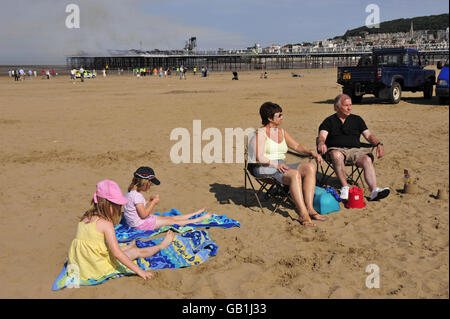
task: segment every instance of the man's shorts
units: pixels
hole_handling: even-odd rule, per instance
[[[329,147],[326,156],[327,156],[327,160],[331,160],[329,153],[333,150],[337,150],[341,152],[344,156],[344,164],[347,165],[354,165],[358,161],[361,156],[367,155],[371,158],[372,162],[374,161],[374,157],[371,151],[372,150],[357,148],[345,148],[333,147]]]

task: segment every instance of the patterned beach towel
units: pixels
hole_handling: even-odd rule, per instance
[[[171,229],[179,233],[169,247],[148,258],[141,258],[133,261],[144,270],[153,269],[176,268],[187,267],[205,262],[208,258],[217,254],[218,246],[212,241],[208,232],[203,230],[194,230],[200,227],[219,227],[223,228],[240,227],[240,223],[235,220],[227,218],[226,215],[215,215],[214,213],[212,217],[201,222],[184,226],[174,225],[163,227],[154,231],[140,231],[126,225],[125,218],[115,227],[116,235],[120,245],[130,242],[136,239],[136,245],[140,248],[153,246],[159,244],[164,238],[152,239],[150,238]],[[123,272],[108,274],[97,280],[76,281],[76,277],[72,270],[66,263],[58,277],[54,283],[52,289],[57,290],[67,287],[73,287],[85,285],[97,285],[102,283],[109,279],[118,278],[123,276],[136,275],[130,270],[124,267]],[[179,210],[173,209],[171,211],[162,213],[156,213],[154,214],[165,216],[171,216],[180,215]],[[196,218],[204,213],[191,217]]]
[[[161,227],[160,229],[151,231],[143,231],[137,230],[128,226],[124,218],[121,221],[115,228],[117,239],[119,243],[126,243],[138,238],[149,238],[171,229],[176,232],[183,233],[191,231],[201,227],[218,227],[222,228],[241,227],[240,222],[229,218],[225,215],[219,215],[213,214],[213,216],[198,223],[188,224],[184,226],[174,225]],[[167,212],[160,213],[158,212],[154,215],[167,216],[174,216],[182,214],[176,209],[174,208]],[[201,216],[206,213],[202,213],[189,218],[192,219]]]
[[[217,255],[218,247],[211,239],[207,231],[194,231],[176,235],[174,240],[169,247],[148,258],[140,258],[134,261],[139,267],[145,270],[153,269],[176,268],[187,267],[205,262],[208,258]],[[136,275],[129,269],[124,266],[123,272],[108,274],[101,278],[96,280],[92,279],[88,280],[77,280],[76,272],[71,266],[68,269],[67,260],[61,272],[53,284],[52,290],[59,290],[67,287],[72,288],[74,287],[96,285],[103,283],[109,279],[118,278],[124,276]],[[152,239],[136,240],[136,244],[139,248],[146,247],[150,247],[159,244],[164,238]],[[149,237],[155,235],[151,234]]]

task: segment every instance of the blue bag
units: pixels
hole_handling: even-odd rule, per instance
[[[322,215],[331,213],[332,212],[339,211],[340,207],[339,203],[340,199],[336,192],[332,189],[328,190],[321,187],[315,186],[315,190],[313,202],[313,206],[316,211]]]

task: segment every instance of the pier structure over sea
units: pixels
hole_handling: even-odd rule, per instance
[[[236,53],[227,54],[218,52],[187,52],[175,54],[171,53],[162,54],[156,53],[115,54],[100,56],[87,55],[67,56],[66,63],[69,68],[77,68],[82,67],[86,69],[93,69],[100,70],[105,68],[131,70],[137,68],[154,68],[173,69],[182,66],[186,67],[191,70],[195,67],[200,71],[200,67],[206,67],[211,71],[230,71],[291,69],[325,68],[356,65],[361,56],[371,54],[372,51],[357,51],[353,52],[313,52],[272,54]],[[436,61],[445,59],[450,54],[448,49],[419,50],[423,63],[427,65],[434,65]]]

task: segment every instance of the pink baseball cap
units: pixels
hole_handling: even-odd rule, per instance
[[[97,196],[103,198],[104,198],[114,203],[119,205],[123,205],[127,203],[129,200],[125,197],[124,197],[120,188],[117,183],[111,180],[104,180],[98,183],[97,184],[97,190],[94,194],[94,202],[98,204]]]

